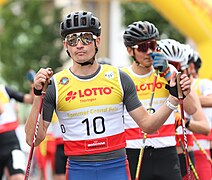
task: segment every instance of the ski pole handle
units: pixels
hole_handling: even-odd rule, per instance
[[[48,87],[49,83],[48,80],[50,79],[47,79],[43,87],[42,92],[43,93],[45,93]]]
[[[180,73],[182,72],[178,72],[177,75],[177,85],[178,97],[179,99],[183,99],[183,94],[180,84],[180,78],[182,74]]]

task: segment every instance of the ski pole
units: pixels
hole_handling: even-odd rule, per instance
[[[195,180],[199,180],[199,177],[197,172],[191,160],[190,155],[189,157],[189,166],[190,166],[195,178]],[[183,151],[184,156],[186,154],[184,153],[185,151],[181,138],[179,137],[178,139],[180,146]]]
[[[31,166],[32,160],[35,144],[35,142],[36,140],[39,127],[40,119],[42,110],[44,95],[45,97],[46,90],[48,86],[48,80],[47,80],[44,85],[42,90],[42,94],[40,98],[41,98],[40,102],[37,116],[36,121],[36,125],[34,130],[34,134],[31,147],[28,159],[27,167],[26,168],[26,172],[24,180],[28,180]]]
[[[142,163],[143,154],[144,152],[145,142],[147,135],[147,133],[144,133],[143,138],[143,142],[142,146],[140,150],[138,161],[136,172],[135,180],[138,180],[140,176],[140,171]],[[152,105],[154,97],[156,84],[158,75],[158,71],[156,68],[153,82],[152,88],[150,100],[149,107],[147,110],[150,114],[153,110]]]
[[[181,117],[181,122],[183,134],[184,140],[184,151],[186,162],[186,166],[188,177],[189,180],[191,180],[191,172],[189,164],[189,157],[188,150],[187,137],[185,125],[184,109],[183,104],[183,95],[182,90],[180,86],[180,78],[181,74],[182,73],[178,72],[177,77],[177,84],[178,98],[180,107]]]
[[[206,158],[210,163],[211,164],[212,164],[212,160],[210,156],[201,145],[198,141],[194,135],[193,133],[192,136],[192,137],[194,141],[199,148],[202,153],[206,156]]]

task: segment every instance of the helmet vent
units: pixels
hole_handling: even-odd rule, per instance
[[[91,18],[91,25],[94,26],[95,24],[95,19],[93,18]]]
[[[165,46],[167,51],[169,52],[167,53],[166,51],[165,54],[167,54],[169,56],[170,53],[171,55],[171,52],[167,46]]]
[[[176,57],[176,51],[173,45],[172,47],[173,53]]]
[[[82,17],[81,19],[81,23],[80,21],[81,25],[85,26],[87,24],[86,21],[86,17]]]
[[[74,26],[79,26],[78,21],[78,15],[75,15],[74,18]]]
[[[67,28],[70,28],[71,26],[71,19],[68,19],[66,23],[67,24]],[[63,27],[63,24],[62,25]]]
[[[86,15],[87,15],[87,12],[84,12],[81,14]]]

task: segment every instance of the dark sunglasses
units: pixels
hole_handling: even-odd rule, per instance
[[[97,36],[96,36],[91,33],[87,32],[82,32],[84,33],[79,33],[71,34],[66,36],[65,40],[69,46],[77,46],[79,40],[84,44],[82,45],[86,45],[91,44],[91,42],[95,41],[93,40],[97,38]]]
[[[147,49],[152,49],[150,50],[155,51],[157,46],[157,42],[154,40],[152,41],[146,41],[132,47],[132,48],[136,48],[139,52],[143,52],[145,53],[149,50]]]

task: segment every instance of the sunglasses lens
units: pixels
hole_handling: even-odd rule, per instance
[[[66,38],[67,44],[70,46],[76,46],[77,44],[78,38],[79,37],[75,34],[71,35],[69,37],[69,34]]]
[[[156,50],[157,46],[157,45],[156,41],[151,41],[149,44],[149,48],[154,51]]]
[[[144,42],[140,44],[138,44],[138,46],[137,50],[141,52],[147,52],[149,48],[153,51],[155,51],[155,50],[157,46],[157,45],[156,41],[147,41],[149,42]]]
[[[82,34],[80,40],[81,38],[81,40],[84,45],[88,45],[89,44],[94,40],[93,35],[94,34],[88,33],[84,33],[86,34]]]
[[[146,41],[145,43],[139,44],[138,47],[138,51],[143,52],[147,52],[148,48],[148,43]]]
[[[91,33],[82,33],[79,35],[75,34],[69,35],[66,36],[66,40],[68,45],[71,46],[76,46],[78,42],[79,39],[83,44],[83,45],[87,45],[91,43],[94,39],[94,35]]]

